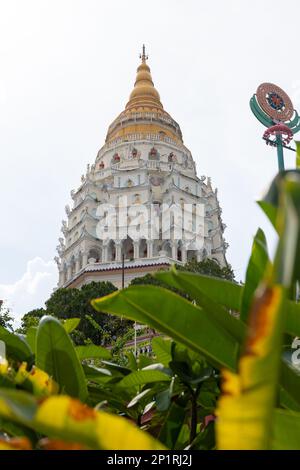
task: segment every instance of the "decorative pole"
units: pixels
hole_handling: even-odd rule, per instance
[[[289,97],[281,88],[271,83],[263,83],[258,87],[257,91],[250,100],[250,107],[255,117],[268,129],[263,133],[263,138],[267,144],[277,148],[278,169],[281,171],[285,170],[283,149],[285,148],[292,151],[296,151],[289,144],[293,138],[294,134],[300,130],[300,118]]]
[[[124,289],[125,285],[125,254],[122,250],[122,289]]]
[[[285,170],[284,163],[283,144],[281,135],[277,133],[276,138],[277,153],[278,163],[278,167],[279,171]]]
[[[140,59],[142,59],[142,62],[145,63],[148,59],[148,55],[146,53],[145,44],[143,44],[142,49],[142,54],[140,54]]]

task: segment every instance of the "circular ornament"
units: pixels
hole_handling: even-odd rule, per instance
[[[273,119],[284,122],[291,120],[294,113],[293,105],[289,97],[281,88],[274,84],[270,83],[262,83],[258,88],[256,93],[258,102],[261,107],[265,113]]]

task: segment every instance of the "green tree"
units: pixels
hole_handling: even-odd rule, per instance
[[[207,259],[200,262],[193,260],[189,261],[183,265],[176,265],[177,270],[201,274],[229,280],[234,281],[234,273],[230,265],[222,267],[215,261],[211,259]],[[135,278],[131,281],[131,285],[153,285],[167,288],[172,290],[175,292],[180,293],[179,289],[172,288],[168,285],[155,277],[151,274],[147,274],[142,277]],[[187,297],[186,293],[181,292],[183,296]]]
[[[108,344],[118,336],[124,334],[128,328],[131,322],[115,317],[97,313],[91,305],[91,300],[105,296],[117,290],[117,289],[111,282],[92,282],[79,289],[72,289],[60,288],[54,292],[46,303],[46,308],[47,314],[53,315],[59,319],[63,319],[76,317],[81,319],[80,323],[77,329],[72,333],[72,337],[76,344],[83,343],[90,340],[95,344]],[[98,323],[98,328],[95,327]]]
[[[35,309],[27,313],[23,316],[21,320],[21,324],[20,328],[18,328],[17,332],[22,334],[26,334],[29,328],[32,327],[37,327],[39,323],[39,321],[43,316],[47,314],[46,310],[42,308],[38,309]]]
[[[211,259],[206,259],[200,262],[197,261],[193,259],[189,261],[184,265],[178,265],[175,267],[179,270],[202,274],[211,276],[225,279],[233,281],[235,278],[234,273],[230,265],[228,263],[226,267],[221,267],[215,260]]]
[[[3,301],[0,301],[0,326],[4,327],[8,329],[13,330],[12,321],[13,323],[13,318],[10,313],[9,309],[4,306]]]

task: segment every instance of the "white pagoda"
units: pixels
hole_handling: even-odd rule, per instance
[[[200,261],[206,258],[212,258],[223,267],[227,264],[225,254],[228,245],[223,238],[225,226],[221,218],[221,210],[217,196],[217,190],[212,188],[210,177],[197,177],[195,165],[191,153],[184,144],[179,124],[165,111],[153,83],[144,47],[134,87],[124,111],[109,126],[105,143],[98,153],[94,164],[87,167],[86,174],[82,176],[79,188],[71,191],[72,207],[66,206],[67,221],[62,222],[62,236],[59,240],[57,261],[59,272],[59,287],[79,287],[92,281],[109,281],[119,287],[128,285],[133,278],[167,267],[174,263],[184,263],[193,258]],[[197,243],[191,234],[187,239],[178,235],[178,221],[181,217],[170,216],[170,229],[166,234],[163,226],[154,223],[150,215],[155,215],[159,219],[166,207],[190,208],[190,232],[196,227],[192,219],[196,207],[203,207],[203,221],[201,228],[201,243]],[[111,220],[105,207],[121,207],[125,218],[115,217],[116,228],[111,230]],[[129,223],[135,229],[130,231],[125,227]],[[151,236],[146,236],[147,230],[151,230]],[[145,208],[149,210],[149,218],[146,214]],[[144,208],[139,212],[138,207]]]

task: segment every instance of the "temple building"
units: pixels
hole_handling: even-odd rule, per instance
[[[228,246],[223,237],[225,226],[221,218],[221,209],[218,201],[217,190],[213,190],[210,178],[205,176],[198,178],[192,154],[184,144],[180,126],[164,109],[158,92],[154,86],[144,47],[134,86],[125,108],[108,128],[105,143],[98,153],[94,164],[88,165],[86,174],[82,176],[79,188],[71,191],[72,207],[66,206],[67,221],[62,222],[62,236],[59,240],[57,261],[59,272],[59,287],[79,287],[92,281],[110,281],[119,287],[128,285],[133,278],[167,267],[174,263],[184,263],[193,258],[200,261],[206,258],[214,259],[222,266],[227,265],[225,253]],[[149,208],[149,214],[154,214],[158,220],[163,208],[173,207],[180,208],[187,207],[190,211],[190,235],[187,239],[179,237],[176,224],[180,226],[181,216],[170,216],[170,230],[165,233],[165,228],[153,222],[150,216],[145,215],[145,210],[135,211],[137,207]],[[202,207],[203,218],[201,243],[196,243],[196,238],[191,235],[195,224],[192,219],[196,207]],[[107,209],[116,205],[126,211],[126,217],[115,216],[116,229],[111,229]],[[127,222],[135,229],[130,231],[124,227]],[[146,236],[145,226],[151,229],[151,236]],[[107,237],[98,235],[108,233]]]

